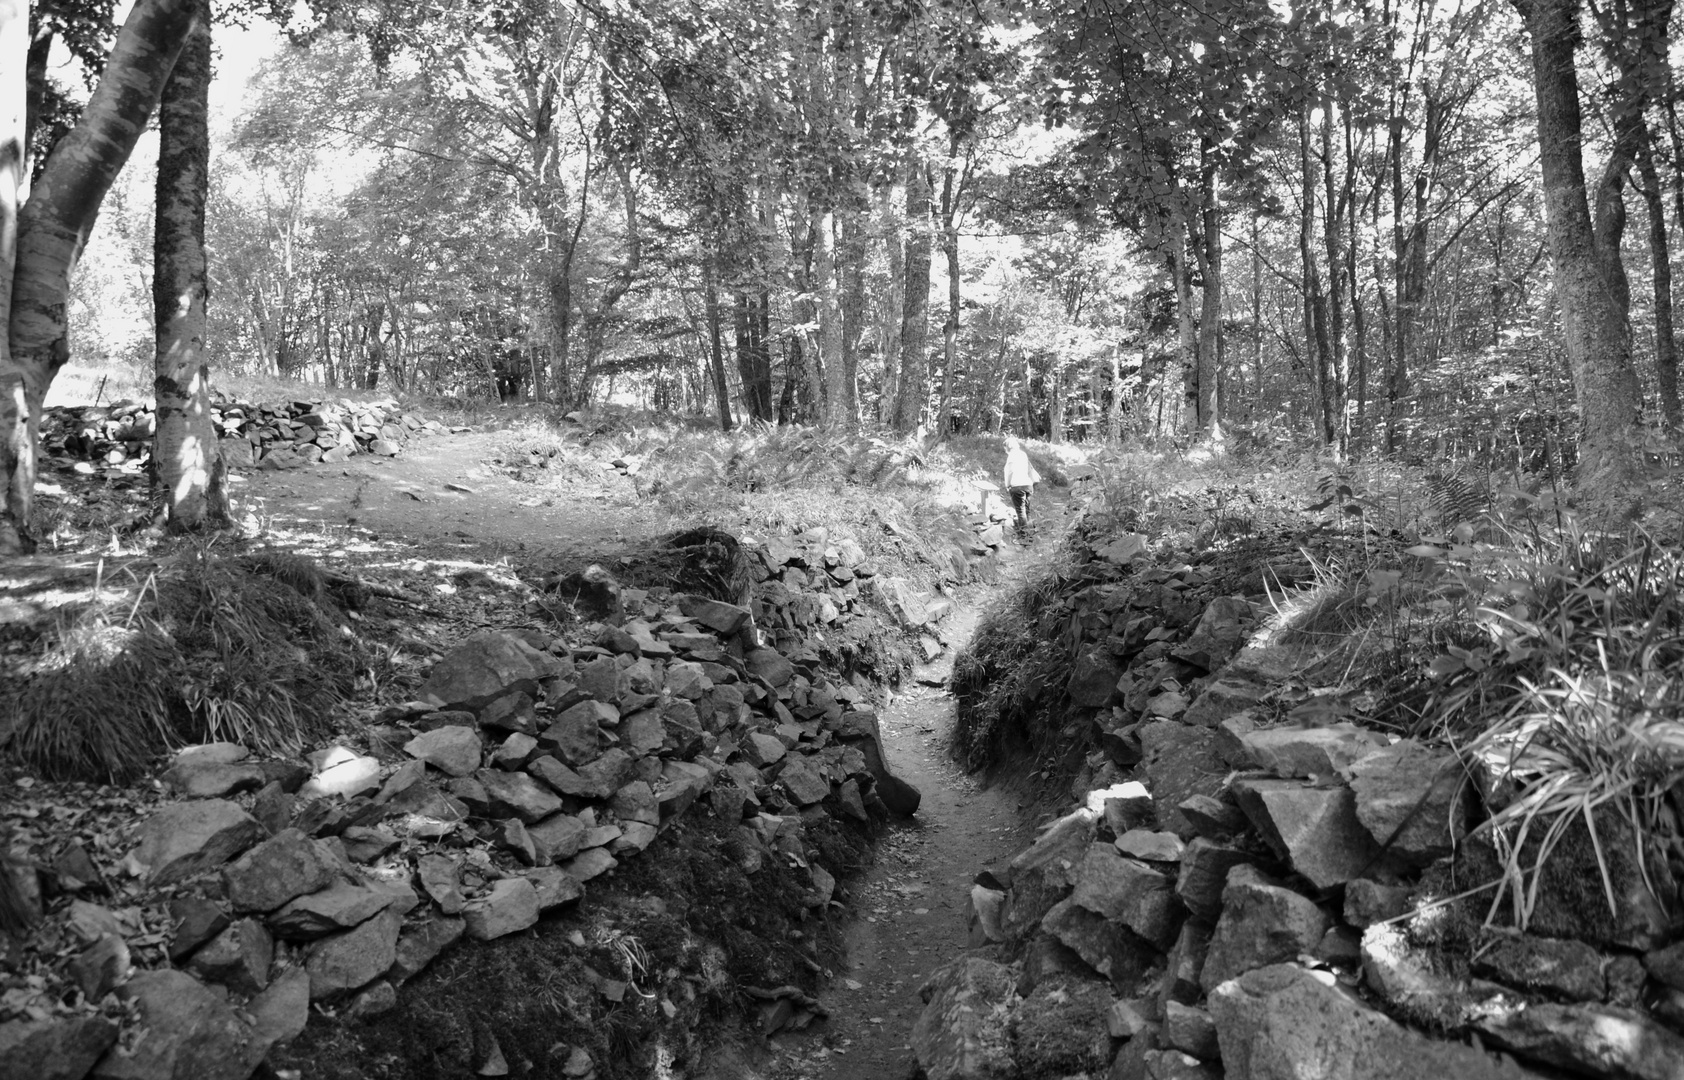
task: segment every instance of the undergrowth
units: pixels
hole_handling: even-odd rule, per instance
[[[0,695],[0,710],[19,719],[5,753],[45,778],[120,782],[141,774],[163,751],[189,742],[234,741],[260,753],[293,754],[330,727],[332,710],[349,695],[364,660],[358,641],[345,630],[339,602],[357,597],[336,596],[316,564],[296,556],[265,553],[229,559],[193,548],[160,565],[133,590],[110,590],[44,640],[29,673]]]

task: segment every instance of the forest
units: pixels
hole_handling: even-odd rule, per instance
[[[33,425],[51,377],[69,360],[156,377],[162,483],[181,522],[198,520],[213,471],[202,403],[216,372],[268,375],[317,385],[584,407],[609,402],[713,421],[916,433],[1013,432],[1045,439],[1322,447],[1339,458],[1476,459],[1492,467],[1578,473],[1587,492],[1630,477],[1680,419],[1670,245],[1684,218],[1684,157],[1670,48],[1671,0],[1189,0],[1133,2],[578,0],[257,3],[253,1],[0,2],[0,293],[10,333],[0,360],[0,463],[10,480],[0,544],[26,547]],[[228,82],[217,30],[260,22],[284,35],[234,100],[210,100]],[[156,127],[158,168],[124,163]]]

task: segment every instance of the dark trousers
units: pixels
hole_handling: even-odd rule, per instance
[[[1016,528],[1019,533],[1026,533],[1029,526],[1029,514],[1031,498],[1031,489],[1026,486],[1012,486],[1009,490],[1016,521]]]

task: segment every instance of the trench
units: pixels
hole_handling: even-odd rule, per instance
[[[968,947],[967,901],[975,876],[984,869],[1000,869],[1035,837],[1026,799],[1009,784],[988,784],[984,776],[967,774],[951,755],[957,703],[944,687],[953,657],[971,637],[991,591],[1013,588],[1021,569],[1040,557],[1043,541],[1028,549],[1010,549],[1000,585],[966,590],[950,619],[951,652],[916,683],[901,688],[880,715],[881,732],[890,768],[922,792],[921,806],[914,818],[894,820],[877,843],[874,864],[850,884],[843,954],[819,996],[829,1018],[805,1031],[780,1034],[770,1041],[774,1058],[767,1071],[772,1080],[904,1080],[916,1072],[911,1034],[924,1005],[918,990],[934,971],[960,956]]]

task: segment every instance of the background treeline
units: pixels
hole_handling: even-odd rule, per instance
[[[1526,466],[1572,445],[1572,381],[1551,297],[1528,45],[1517,10],[1501,3],[1325,2],[1276,7],[1247,0],[1158,4],[820,3],[785,0],[325,5],[288,23],[295,41],[264,62],[214,138],[207,226],[212,368],[356,387],[584,404],[611,398],[665,411],[836,427],[1025,432],[1058,440],[1174,435],[1219,422],[1235,437],[1456,456],[1475,450]],[[1670,66],[1638,119],[1648,136],[1612,183],[1627,187],[1634,227],[1625,231],[1633,346],[1651,413],[1678,416],[1667,241],[1684,212]],[[150,363],[153,341],[143,313],[151,261],[147,177],[130,168],[131,198],[114,193],[75,291],[74,354]],[[1586,153],[1610,158],[1622,118],[1618,56],[1581,48]],[[1592,5],[1580,17],[1592,34],[1608,13]]]

